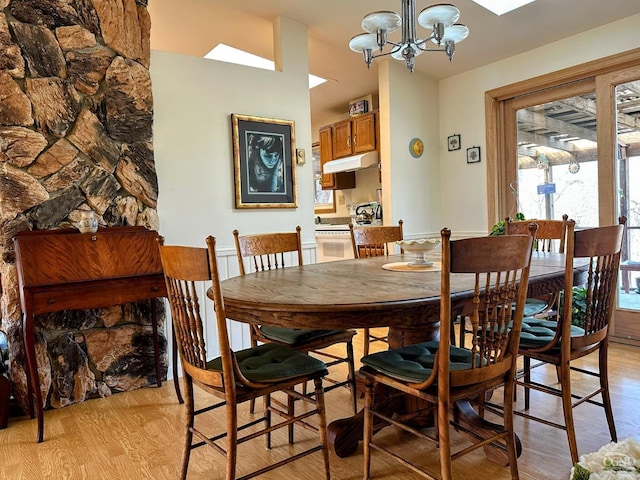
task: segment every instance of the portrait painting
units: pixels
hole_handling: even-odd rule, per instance
[[[232,119],[235,189],[235,208],[297,208],[296,177],[296,169],[293,157],[295,150],[294,121],[233,114]]]

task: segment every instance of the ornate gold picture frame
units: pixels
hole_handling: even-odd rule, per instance
[[[235,189],[235,208],[297,208],[297,187],[295,162],[293,161],[295,150],[294,121],[235,114],[231,114],[232,125]]]

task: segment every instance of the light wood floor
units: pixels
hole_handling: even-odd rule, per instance
[[[10,419],[9,428],[0,431],[0,478],[9,480],[72,479],[129,479],[172,480],[177,478],[183,440],[183,407],[177,403],[171,383],[165,383],[161,389],[151,387],[45,412],[45,442],[35,444],[36,422],[26,417]],[[520,479],[529,480],[553,479],[563,480],[568,478],[571,464],[564,432],[516,417],[516,426],[524,451],[519,460]],[[640,348],[613,344],[610,357],[610,377],[615,416],[619,439],[640,435]],[[583,405],[576,410],[580,454],[594,451],[609,441],[603,410],[590,405]],[[274,449],[265,451],[262,438],[240,446],[239,474],[243,474],[259,466],[288,454],[290,450],[284,432],[274,435]],[[461,480],[482,479],[500,480],[509,478],[508,470],[488,461],[480,451],[454,461],[454,478]],[[189,479],[219,479],[224,471],[224,461],[220,455],[204,447],[193,452],[189,473]],[[264,479],[283,480],[321,479],[321,459],[317,454],[265,475]],[[393,428],[387,428],[377,435],[383,441],[400,446],[425,463],[437,466],[437,453],[432,446],[419,443]],[[356,454],[344,459],[331,455],[332,478],[346,480],[362,478],[362,449],[361,445]],[[374,454],[372,461],[372,479],[415,479],[419,476]],[[349,391],[340,388],[326,395],[329,421],[350,415]],[[532,405],[545,409],[550,417],[561,418],[560,402],[532,391]],[[297,444],[293,448],[315,440],[311,432],[300,430],[296,432]],[[454,432],[453,438],[458,445],[466,444]],[[222,416],[211,420],[224,427]],[[208,396],[201,394],[196,398],[205,402]],[[574,388],[580,388],[580,382],[576,380]],[[243,415],[248,415],[247,409],[243,407]]]

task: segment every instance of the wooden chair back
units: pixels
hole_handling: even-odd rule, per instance
[[[255,271],[261,271],[286,267],[286,253],[290,253],[297,254],[298,265],[303,266],[303,260],[301,238],[301,227],[297,226],[295,232],[272,233],[256,234],[240,236],[238,230],[233,231],[240,272],[241,276],[246,274],[243,258],[250,257]]]
[[[351,223],[349,226],[352,243],[353,252],[355,258],[362,258],[380,256],[389,254],[391,250],[387,244],[403,240],[403,221],[399,219],[398,226],[366,226],[354,227]]]
[[[440,317],[440,340],[429,341],[363,357],[360,373],[366,382],[363,438],[364,478],[369,478],[371,450],[379,451],[407,466],[424,478],[453,480],[452,460],[489,444],[504,446],[512,479],[518,479],[516,445],[513,427],[513,396],[517,356],[529,278],[530,263],[537,224],[531,222],[529,235],[511,235],[480,237],[450,241],[451,231],[446,228],[442,230]],[[476,434],[466,436],[474,443],[452,453],[450,425],[459,426],[464,415],[456,417],[456,406],[476,413],[468,402],[474,399],[483,409],[485,394],[503,385],[504,423],[502,428],[483,429],[482,435]],[[424,439],[432,440],[437,444],[440,461],[440,476],[435,476],[420,465],[379,443],[373,443],[374,420],[395,425]],[[392,398],[394,389],[427,402],[430,409],[435,407],[435,434],[431,436],[415,429],[415,412],[392,417],[386,407],[378,409],[374,401],[374,392],[380,384],[385,385],[384,398]],[[474,331],[471,349],[455,347],[449,335],[452,320],[451,279],[455,275],[456,283],[465,282],[473,296],[469,300],[467,309]]]
[[[439,394],[448,396],[448,388],[487,382],[494,378],[498,385],[515,374],[517,354],[528,285],[530,259],[537,226],[531,222],[528,234],[472,238],[450,241],[451,230],[443,229],[441,233],[442,241],[441,301],[440,308],[441,333],[451,331],[451,275],[465,275],[469,277],[470,287],[474,292],[473,299],[468,311],[473,333],[470,350],[472,354],[471,369],[449,371],[450,362],[449,355],[438,354],[437,365]],[[447,349],[440,348],[439,352],[447,352]]]
[[[529,225],[532,221],[538,225],[534,247],[534,251],[564,253],[565,249],[567,227],[568,215],[564,214],[561,220],[534,220],[512,221],[508,216],[505,220],[505,235],[516,234],[527,234]]]
[[[602,341],[608,334],[608,327],[615,307],[619,265],[626,221],[626,217],[620,217],[617,225],[606,226],[575,231],[571,224],[568,232],[565,274],[565,284],[561,318],[563,325],[557,330],[561,332],[561,338],[570,338],[572,342],[562,342],[561,350],[568,355],[570,350],[584,348]],[[574,284],[574,260],[578,258],[590,258],[590,262],[585,281],[578,283],[585,288],[585,310],[582,318],[578,318],[573,306]],[[571,333],[571,323],[584,329],[584,335],[580,336]]]
[[[160,252],[167,288],[173,326],[183,368],[186,374],[203,387],[230,388],[234,385],[235,369],[228,337],[225,309],[221,291],[215,249],[215,238],[207,237],[207,248],[164,245],[164,239],[159,237]],[[220,352],[222,360],[222,371],[207,370],[207,349],[204,324],[201,312],[204,307],[200,299],[202,295],[204,301],[208,301],[205,292],[210,283],[213,295]]]
[[[180,477],[186,480],[191,450],[206,444],[226,457],[226,479],[236,478],[237,448],[239,444],[265,434],[266,449],[271,449],[271,434],[274,430],[302,422],[306,428],[315,429],[306,422],[310,415],[317,415],[320,444],[266,466],[242,477],[249,479],[322,450],[326,480],[330,478],[322,379],[326,372],[324,363],[285,347],[267,345],[234,353],[231,349],[227,327],[227,321],[215,250],[216,240],[210,235],[206,240],[207,248],[176,246],[165,246],[163,238],[159,239],[160,251],[176,339],[185,375],[186,430]],[[207,361],[207,345],[201,309],[200,297],[213,300],[220,357]],[[224,408],[226,415],[226,430],[216,429],[221,433],[211,436],[211,422],[206,420],[206,433],[195,421],[195,416],[218,408]],[[258,419],[252,417],[247,422],[238,420],[238,403],[251,401],[257,398],[264,398],[264,415]],[[193,383],[224,401],[208,403],[206,408],[195,409]],[[295,415],[293,408],[293,399],[301,399],[314,404],[314,410]],[[285,392],[288,398],[282,409],[271,403],[270,395],[277,391]],[[299,394],[294,387],[302,388],[312,379],[315,387],[314,398]],[[271,417],[274,413],[285,420],[272,425]],[[249,379],[264,363],[266,372]],[[262,424],[263,429],[255,429]]]

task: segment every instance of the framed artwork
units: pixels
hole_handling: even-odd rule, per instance
[[[448,151],[460,150],[461,146],[461,138],[460,134],[455,134],[448,137]]]
[[[296,151],[295,144],[294,121],[235,114],[231,114],[232,126],[235,188],[235,208],[297,208],[297,194],[296,171],[294,157]]]
[[[480,162],[481,158],[480,151],[480,147],[478,146],[472,146],[474,147],[467,148],[466,152],[467,158],[467,163],[476,163]]]

